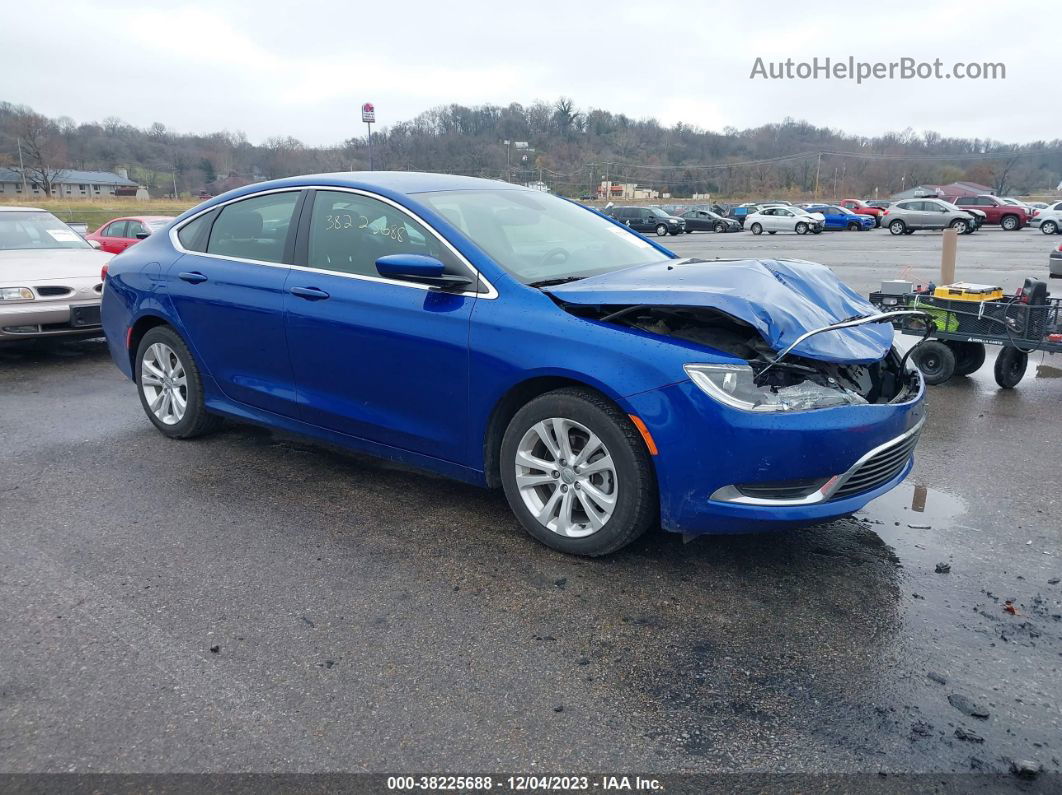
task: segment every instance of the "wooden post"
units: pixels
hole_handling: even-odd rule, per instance
[[[943,230],[940,275],[940,285],[954,284],[955,278],[957,245],[958,231],[953,228]]]

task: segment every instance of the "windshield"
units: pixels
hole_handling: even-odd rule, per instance
[[[651,206],[647,208],[654,216],[666,218],[671,216],[662,209],[655,206]]]
[[[583,207],[551,195],[523,190],[500,189],[496,190],[446,191],[421,194],[416,198],[444,217],[517,279],[526,284],[560,279],[579,278],[663,260],[668,257],[639,236]]]
[[[41,211],[0,211],[0,250],[49,249],[77,249],[90,248],[89,244],[73,230],[50,213]]]

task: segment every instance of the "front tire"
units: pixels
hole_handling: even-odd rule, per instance
[[[725,225],[721,223],[717,223],[714,228],[715,233],[722,233],[726,231]]]
[[[938,385],[944,383],[954,374],[956,362],[954,353],[949,347],[939,340],[926,340],[917,344],[911,351],[910,358],[922,373],[926,385]]]
[[[502,483],[508,503],[527,533],[548,546],[568,554],[595,556],[611,553],[634,541],[656,521],[659,508],[655,478],[646,444],[630,419],[602,395],[583,388],[565,388],[535,398],[516,413],[503,436],[500,455]]]
[[[762,234],[763,230],[762,226],[758,223],[753,223],[749,230],[755,235],[759,235]]]
[[[221,418],[207,412],[204,402],[202,381],[195,361],[180,335],[168,326],[158,326],[149,330],[141,340],[137,350],[135,373],[140,400],[149,419],[161,433],[171,438],[189,439],[214,431],[220,424]]]
[[[856,222],[852,222],[848,224],[847,229],[850,231],[861,231],[863,228],[861,224]]]
[[[898,219],[891,222],[888,227],[891,234],[896,235],[904,234],[906,230],[906,224],[901,220]]]
[[[955,357],[955,366],[953,375],[964,376],[974,373],[983,365],[986,358],[986,351],[984,343],[951,341],[944,342],[951,350]]]
[[[808,230],[808,225],[804,222],[798,222],[795,226],[795,230],[796,234],[801,235],[805,235]]]
[[[958,234],[966,234],[969,230],[969,224],[965,221],[961,219],[957,219],[951,222],[950,227],[956,230]]]
[[[662,237],[668,235],[668,227],[664,224],[660,224],[656,227],[655,231],[657,235]]]

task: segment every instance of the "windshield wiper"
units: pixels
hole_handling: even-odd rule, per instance
[[[539,288],[558,285],[572,282],[580,280],[586,277],[572,276],[564,277],[544,280],[528,283],[528,286]]]

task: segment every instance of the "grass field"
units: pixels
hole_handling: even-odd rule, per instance
[[[0,200],[0,204],[38,207],[52,213],[65,222],[82,222],[88,224],[89,231],[93,231],[103,224],[113,218],[134,215],[178,215],[195,204],[195,200],[176,200],[154,199],[150,200],[112,199],[93,200],[43,199],[24,200],[6,199]]]

